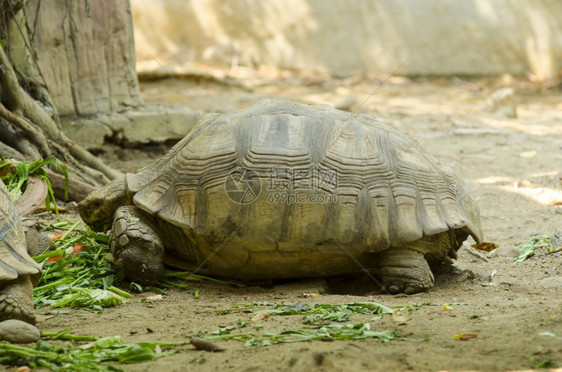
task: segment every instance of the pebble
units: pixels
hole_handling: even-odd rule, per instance
[[[516,257],[520,254],[521,250],[518,248],[514,246],[502,246],[491,251],[489,255],[492,257],[494,256],[505,257]]]
[[[343,98],[334,104],[334,107],[339,110],[352,111],[353,111],[353,109],[357,104],[357,100],[355,97],[351,96],[346,96],[348,97]]]
[[[512,88],[504,87],[506,88],[501,88],[495,91],[490,98],[489,103],[491,113],[492,112],[498,114],[507,118],[517,118],[517,110],[515,101],[514,92]]]
[[[37,327],[25,322],[19,320],[11,319],[0,322],[0,340],[4,340],[13,343],[27,343],[36,342],[40,337],[40,332]]]

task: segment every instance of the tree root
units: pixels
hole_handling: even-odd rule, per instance
[[[74,200],[80,200],[89,192],[98,187],[119,176],[120,172],[108,166],[86,150],[74,143],[64,134],[56,117],[52,118],[47,111],[20,86],[16,74],[4,50],[0,45],[0,119],[0,126],[5,126],[8,122],[14,137],[11,142],[7,135],[1,142],[8,141],[7,143],[0,143],[0,155],[13,157],[13,155],[22,155],[27,159],[23,159],[18,156],[17,160],[34,160],[39,155],[44,158],[52,156],[67,165],[73,186],[70,194]],[[53,185],[57,194],[62,194],[65,185],[55,175],[58,170],[53,167],[50,171]],[[5,128],[4,132],[9,133],[10,129]]]
[[[19,216],[27,216],[33,213],[39,209],[44,208],[45,204],[45,200],[48,194],[48,190],[46,182],[42,179],[33,176],[28,179],[26,188],[24,193],[17,199],[16,204]]]

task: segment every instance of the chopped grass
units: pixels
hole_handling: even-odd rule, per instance
[[[42,265],[43,271],[39,284],[34,288],[34,304],[39,307],[48,305],[52,307],[78,307],[98,311],[105,307],[116,306],[126,301],[132,295],[127,292],[119,289],[114,286],[118,281],[117,271],[113,264],[105,258],[109,251],[107,244],[107,236],[94,233],[81,222],[71,223],[67,221],[62,221],[52,226],[52,228],[64,232],[54,237],[55,249],[34,257],[34,260]]]
[[[306,315],[303,320],[303,324],[309,324],[322,325],[334,322],[345,322],[349,320],[353,314],[391,314],[393,309],[374,302],[356,302],[337,305],[325,304],[308,305],[304,304],[274,304],[273,309],[268,309],[255,311],[254,314],[283,315]]]
[[[21,162],[14,160],[4,158],[0,159],[0,169],[9,166],[13,166],[13,171],[7,173],[0,178],[6,185],[13,198],[16,199],[24,192],[29,177],[33,176],[42,179],[48,187],[48,193],[45,202],[46,211],[50,211],[52,201],[57,218],[59,215],[58,209],[54,195],[54,191],[48,177],[48,174],[44,167],[52,164],[61,168],[65,177],[65,199],[68,199],[68,171],[65,165],[51,157],[46,159],[40,159],[30,164],[25,161]]]
[[[69,335],[67,329],[56,334],[44,334],[34,347],[28,347],[6,343],[0,343],[0,364],[11,365],[19,365],[26,364],[33,368],[45,368],[58,371],[122,371],[114,364],[129,364],[140,363],[153,360],[176,353],[179,350],[172,347],[188,344],[188,341],[172,343],[154,342],[127,344],[123,342],[120,336],[99,338],[91,336],[85,336]],[[54,345],[44,339],[59,340],[92,341],[86,344],[77,345],[67,341],[59,345]]]
[[[183,284],[170,281],[171,278],[177,279],[181,279],[187,281],[191,281],[200,282],[204,280],[226,285],[234,286],[239,287],[246,287],[242,284],[234,281],[227,281],[214,278],[193,273],[189,271],[165,270],[164,273],[165,280],[164,283],[165,284],[181,288],[185,288],[185,285]]]
[[[535,236],[527,242],[520,247],[521,252],[514,260],[514,262],[519,263],[524,261],[534,255],[536,251],[540,250],[549,251],[553,250],[551,243],[551,238],[547,236]]]
[[[34,288],[34,304],[38,307],[48,306],[59,307],[85,308],[94,311],[99,311],[106,307],[118,306],[132,296],[130,293],[116,287],[120,280],[117,270],[111,261],[107,259],[109,252],[107,235],[95,233],[80,221],[73,223],[66,221],[60,221],[48,227],[54,232],[60,232],[52,237],[55,245],[54,249],[35,257],[34,260],[42,265],[43,271],[39,284]],[[224,281],[184,271],[165,270],[165,277],[182,281],[210,281],[226,285],[240,286],[240,283]],[[143,287],[136,283],[130,283],[131,291],[141,292],[147,290],[165,294],[165,288],[172,286],[184,289],[188,288],[187,284],[166,280],[159,285],[165,287]]]
[[[285,330],[279,333],[263,332],[259,334],[251,332],[231,333],[232,330],[241,328],[243,327],[235,327],[231,328],[225,327],[208,335],[197,333],[196,336],[210,341],[223,340],[233,340],[243,342],[245,347],[268,346],[281,343],[289,343],[309,341],[317,341],[354,340],[370,338],[376,338],[383,342],[387,342],[394,339],[402,339],[395,330],[377,331],[372,331],[370,323],[356,323],[354,324],[328,324],[320,326],[305,326],[293,329]]]
[[[319,340],[323,341],[346,340],[354,340],[368,338],[377,338],[383,342],[401,338],[395,330],[377,331],[371,330],[371,323],[336,324],[350,321],[353,314],[393,314],[392,308],[373,302],[355,302],[336,305],[328,304],[317,304],[311,305],[298,303],[294,304],[261,302],[235,304],[232,309],[222,310],[223,314],[235,311],[250,312],[254,320],[256,316],[264,315],[264,317],[275,316],[303,315],[302,321],[305,326],[276,333],[263,331],[263,324],[253,328],[262,331],[259,333],[239,331],[247,326],[247,322],[239,320],[237,324],[222,327],[208,335],[198,332],[195,336],[211,341],[218,340],[233,340],[244,342],[246,347],[267,346],[282,343],[288,343]],[[269,307],[269,309],[255,309],[261,307]]]

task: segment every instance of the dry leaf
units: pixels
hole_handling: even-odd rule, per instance
[[[497,244],[490,242],[484,242],[480,243],[471,245],[475,249],[488,252],[493,250],[499,247]]]
[[[250,319],[252,320],[250,321],[254,322],[261,321],[266,319],[271,315],[268,313],[259,313]]]
[[[455,338],[460,340],[463,341],[469,340],[477,337],[478,336],[474,333],[470,332],[465,332],[467,333],[455,334],[454,336]]]
[[[443,306],[443,310],[445,311],[449,311],[453,310],[453,307],[449,306],[445,304]]]
[[[191,337],[190,342],[197,350],[202,350],[206,351],[217,352],[223,351],[226,349],[210,341],[196,337]]]

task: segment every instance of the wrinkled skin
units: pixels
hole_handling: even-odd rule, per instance
[[[120,177],[112,181],[103,187],[93,192],[81,202],[79,203],[78,207],[80,215],[86,224],[96,231],[100,231],[104,232],[110,229],[113,221],[114,215],[118,207],[131,204],[131,198],[129,195],[124,177]]]
[[[22,275],[16,279],[1,283],[0,292],[0,322],[5,320],[14,319],[20,320],[27,323],[35,325],[36,321],[33,309],[34,309],[32,301],[33,288],[31,276],[29,275]]]

